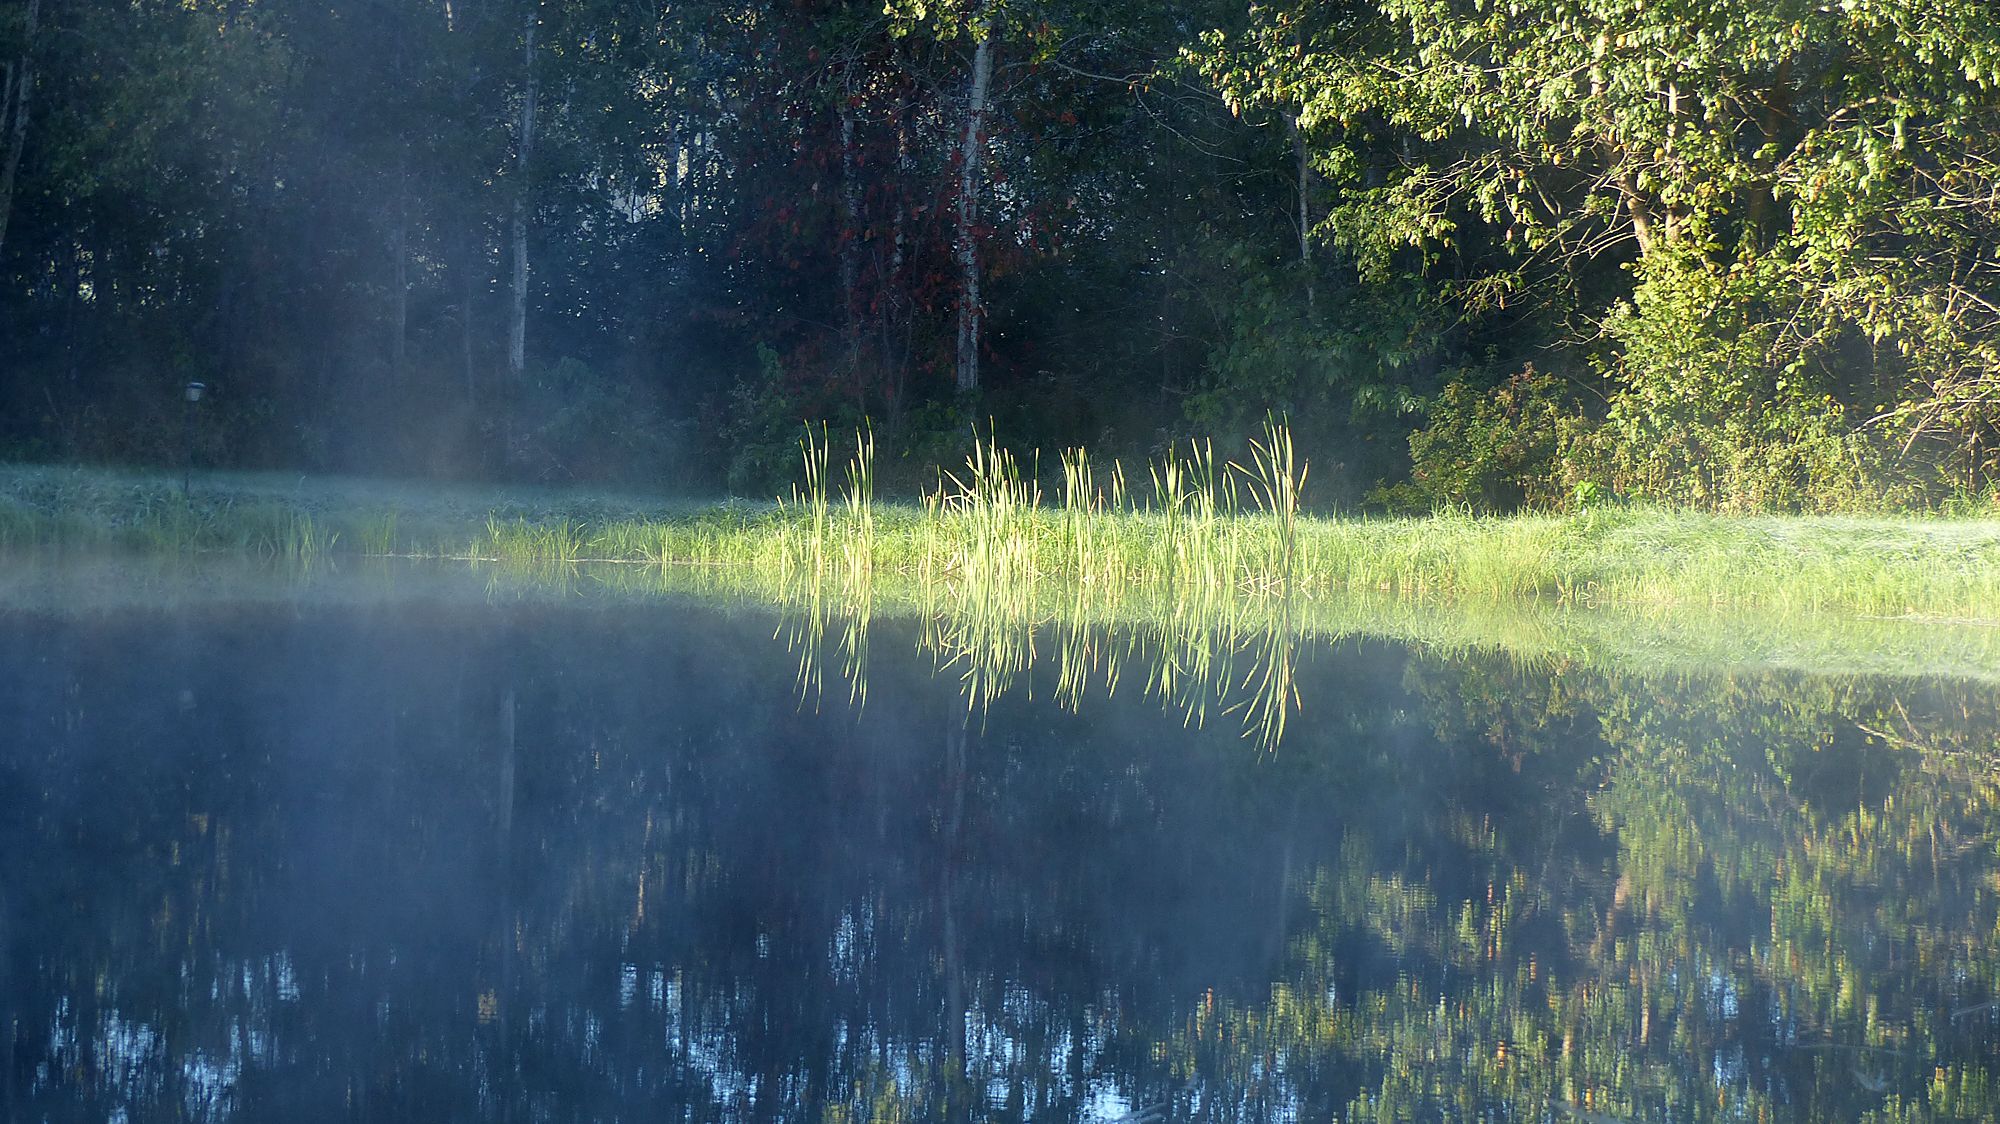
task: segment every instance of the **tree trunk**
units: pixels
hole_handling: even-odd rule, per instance
[[[529,179],[531,170],[538,88],[534,63],[537,8],[531,5],[526,18],[524,32],[524,91],[519,118],[516,168],[517,178],[511,208],[512,274],[509,313],[508,355],[509,374],[518,382],[525,369],[525,327],[529,265],[527,242]]]
[[[1286,120],[1294,156],[1298,246],[1299,260],[1303,266],[1311,263],[1311,237],[1312,223],[1309,188],[1310,162],[1298,115],[1288,115]]]
[[[399,387],[407,376],[407,337],[409,294],[408,266],[409,216],[409,159],[410,143],[406,125],[399,129],[395,159],[395,213],[390,242],[392,251],[390,364],[392,379]],[[397,18],[392,73],[397,87],[407,86],[408,24]]]
[[[73,393],[81,379],[81,358],[78,343],[78,322],[84,311],[82,289],[84,248],[70,237],[62,241],[62,260],[58,267],[62,284],[61,350],[65,358],[67,391]]]
[[[468,408],[477,409],[479,392],[474,343],[476,280],[482,284],[489,275],[484,261],[487,243],[483,222],[461,228],[458,261],[461,300],[459,313],[460,351],[465,397]],[[444,8],[447,34],[454,34],[470,20],[470,0],[459,0],[456,4],[448,2]],[[461,83],[458,93],[464,104],[471,105],[477,92],[474,74],[468,69],[458,73]]]
[[[1774,160],[1758,160],[1756,164],[1761,176],[1748,185],[1747,221],[1761,248],[1769,248],[1775,241],[1773,214],[1779,203],[1772,177]],[[1780,146],[1786,121],[1791,118],[1791,60],[1785,59],[1778,64],[1758,115],[1763,142]]]
[[[907,211],[906,192],[908,186],[911,149],[909,131],[908,94],[906,87],[898,91],[895,111],[897,136],[895,175],[896,197],[893,223],[892,255],[890,272],[894,291],[902,293],[901,279],[905,260]]]
[[[393,253],[391,366],[395,380],[400,384],[405,378],[407,371],[407,332],[409,297],[408,268],[408,230],[409,224],[407,156],[404,148],[398,152],[396,220],[392,236]]]
[[[9,71],[4,100],[0,105],[0,126],[5,128],[5,160],[0,162],[0,251],[4,248],[19,165],[25,145],[34,80],[32,52],[37,29],[40,0],[28,0],[22,53]]]
[[[475,284],[475,264],[481,255],[479,251],[479,239],[468,234],[461,256],[460,346],[467,405],[476,406],[478,401],[478,381],[475,363],[474,330]]]
[[[1642,255],[1650,254],[1656,243],[1648,203],[1639,190],[1629,170],[1621,166],[1616,172],[1615,180],[1626,207],[1636,241]],[[1615,153],[1611,159],[1622,161]]]
[[[957,361],[956,388],[961,393],[973,393],[979,388],[979,355],[981,331],[980,271],[975,234],[984,128],[993,63],[993,38],[982,8],[980,17],[974,20],[974,33],[977,37],[969,88],[960,175],[955,256],[960,274],[961,290],[957,321]]]
[[[1677,82],[1667,85],[1667,106],[1668,122],[1665,149],[1670,169],[1677,163],[1677,151],[1680,132],[1680,119],[1682,112],[1682,99]],[[1685,225],[1686,205],[1676,202],[1662,202],[1662,221],[1665,241],[1671,245],[1679,242]]]
[[[1178,168],[1170,138],[1156,146],[1154,161],[1164,167],[1167,190],[1161,194],[1162,203],[1161,228],[1164,236],[1163,267],[1160,272],[1159,334],[1160,387],[1172,394],[1178,385],[1173,359],[1176,327],[1173,311],[1174,288],[1180,253],[1177,207],[1179,193]]]
[[[1633,235],[1642,256],[1650,253],[1656,243],[1649,203],[1639,189],[1626,160],[1622,141],[1613,141],[1617,134],[1607,118],[1599,135],[1598,143],[1610,171],[1610,179],[1618,191],[1633,230]],[[1604,97],[1603,81],[1593,78],[1589,93],[1593,103]]]
[[[861,331],[858,286],[860,240],[859,187],[856,167],[854,114],[844,92],[839,114],[841,141],[842,183],[841,187],[842,227],[839,237],[839,268],[843,311],[844,347],[848,376],[860,385],[860,347]]]
[[[1290,114],[1287,118],[1295,165],[1297,206],[1298,250],[1300,263],[1307,275],[1306,293],[1309,307],[1315,303],[1315,295],[1310,275],[1312,218],[1310,204],[1310,161],[1298,115]]]
[[[910,137],[907,86],[899,88],[896,101],[895,120],[897,140],[894,181],[895,201],[892,222],[891,256],[885,287],[887,295],[886,306],[881,321],[881,362],[886,368],[885,408],[892,424],[900,423],[907,380],[907,363],[911,337],[909,331],[911,302],[905,274],[908,211],[907,194],[910,181]]]

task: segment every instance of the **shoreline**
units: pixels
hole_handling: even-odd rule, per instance
[[[1722,515],[1614,506],[1564,514],[1335,518],[1217,504],[1213,487],[1109,504],[1086,487],[1087,502],[1050,501],[1035,485],[1004,475],[912,505],[807,493],[788,503],[668,500],[600,492],[466,487],[268,474],[208,474],[183,500],[175,475],[0,465],[0,547],[157,553],[229,552],[284,558],[327,556],[426,557],[530,566],[613,562],[747,568],[774,582],[809,578],[850,583],[879,575],[986,587],[989,595],[1030,587],[1263,600],[1345,593],[1487,601],[1528,600],[1647,609],[1747,609],[1984,624],[2000,623],[2000,519],[1923,516]]]

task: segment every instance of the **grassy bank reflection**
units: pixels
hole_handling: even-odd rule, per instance
[[[769,590],[712,596],[581,570],[442,586],[422,569],[368,577],[328,569],[257,592],[187,592],[180,608],[13,610],[0,637],[0,714],[18,734],[0,760],[0,846],[28,857],[1,874],[5,1118],[270,1115],[489,1118],[645,1112],[695,1121],[1051,1118],[1692,1121],[1989,1120],[2000,1112],[2000,701],[1990,678],[1799,672],[1771,658],[1803,635],[1741,621],[1651,635],[1566,619],[1480,620],[1441,607],[1273,604],[1274,629],[1194,603],[1014,602],[961,611],[968,590],[823,585],[774,602]],[[1258,666],[1284,666],[1292,699],[1278,752],[1245,752],[1238,732],[1257,738]],[[1191,732],[1186,684],[1240,689]],[[1728,643],[1746,659],[1705,663],[1706,646]],[[1370,640],[1362,626],[1399,629],[1416,643]]]

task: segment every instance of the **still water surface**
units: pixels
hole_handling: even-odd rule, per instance
[[[1059,644],[1022,644],[1002,680],[937,653],[938,621],[873,620],[862,639],[774,612],[632,597],[511,599],[402,590],[379,598],[192,597],[168,606],[0,608],[0,1120],[1323,1121],[1993,1120],[2000,1115],[2000,693],[1985,682],[1742,670],[1670,671],[1351,639],[1288,648],[1282,737],[1247,739],[1259,700],[1175,706],[1174,672],[1142,657],[1079,677]],[[1257,686],[1254,657],[1229,675]]]

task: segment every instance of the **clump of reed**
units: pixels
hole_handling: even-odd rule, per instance
[[[991,440],[975,443],[962,474],[945,473],[935,500],[929,507],[951,545],[944,562],[947,570],[974,584],[1003,584],[1031,580],[1041,572],[1038,555],[1042,491],[1033,477],[1023,477],[1013,453]]]
[[[1267,419],[1262,440],[1250,442],[1251,466],[1247,469],[1231,465],[1248,483],[1248,487],[1261,508],[1266,527],[1263,537],[1264,555],[1254,572],[1288,586],[1298,577],[1300,503],[1309,468],[1297,458],[1290,429],[1274,419]]]
[[[293,511],[281,511],[275,514],[274,525],[265,542],[265,553],[296,563],[315,561],[329,554],[338,542],[340,535],[308,513]]]
[[[529,567],[574,566],[584,557],[584,528],[565,519],[550,523],[535,523],[521,517],[505,520],[489,515],[483,537],[469,546],[459,557]]]
[[[1300,494],[1306,477],[1284,424],[1274,420],[1250,447],[1247,463],[1223,460],[1208,441],[1170,450],[1147,466],[1144,495],[1129,488],[1124,465],[1114,461],[1105,471],[1080,447],[1061,452],[1059,503],[1047,504],[1036,460],[1026,464],[993,437],[976,440],[962,468],[940,472],[936,486],[922,494],[916,509],[885,521],[873,500],[873,437],[858,433],[842,497],[832,495],[830,445],[823,430],[809,430],[800,443],[803,480],[777,506],[778,567],[789,576],[839,573],[851,585],[880,567],[992,591],[1041,581],[1199,588],[1265,594],[1296,588],[1301,578]]]
[[[778,498],[778,519],[768,538],[775,548],[770,553],[747,550],[739,558],[753,563],[772,558],[783,575],[819,581],[836,572],[851,585],[865,583],[876,562],[876,505],[874,501],[874,435],[869,429],[854,433],[854,454],[843,467],[846,486],[837,505],[832,496],[832,444],[826,435],[826,426],[808,426],[797,447],[804,470],[804,483],[792,485],[792,494]]]
[[[372,557],[387,557],[396,553],[399,541],[397,531],[400,514],[395,508],[384,511],[363,513],[352,521],[355,540],[363,554]]]
[[[954,587],[951,597],[1040,584],[1183,592],[1209,590],[1252,601],[1356,591],[1412,596],[1847,612],[1892,616],[2000,621],[2000,521],[1974,518],[1731,516],[1610,505],[1577,512],[1479,516],[1452,509],[1421,517],[1327,519],[1302,514],[1307,469],[1284,425],[1274,420],[1234,458],[1204,442],[1178,445],[1135,472],[1070,448],[1044,488],[1040,458],[1020,457],[989,436],[914,504],[881,504],[875,491],[875,441],[864,430],[844,457],[821,426],[801,442],[804,483],[777,506],[736,502],[695,508],[613,497],[491,489],[475,494],[261,474],[212,474],[187,496],[177,475],[0,465],[0,546],[18,550],[123,549],[157,553],[232,552],[293,557],[346,552],[503,560],[540,566],[600,561],[741,568],[769,576],[861,586],[886,573]]]
[[[1041,588],[1073,589],[1078,626],[1058,632],[1058,698],[1079,699],[1084,682],[1100,677],[1115,686],[1123,657],[1082,623],[1095,601],[1150,594],[1173,607],[1148,643],[1146,690],[1201,725],[1214,707],[1242,718],[1247,732],[1274,745],[1292,704],[1290,647],[1253,644],[1232,604],[1242,598],[1292,594],[1300,574],[1299,495],[1305,479],[1283,425],[1273,420],[1252,447],[1247,465],[1223,460],[1206,441],[1171,450],[1148,466],[1144,495],[1129,489],[1121,463],[1102,470],[1082,448],[1063,451],[1059,503],[1047,504],[1038,473],[991,437],[976,442],[961,469],[942,473],[913,512],[903,508],[885,527],[872,498],[872,439],[859,433],[838,499],[830,491],[832,459],[825,430],[809,430],[800,442],[802,481],[777,505],[777,576],[795,603],[809,607],[789,630],[801,658],[800,691],[815,698],[821,690],[816,659],[827,631],[826,604],[869,604],[878,571],[920,590],[923,645],[962,680],[968,706],[979,710],[1035,665]],[[860,659],[841,659],[851,685],[861,676]],[[843,633],[843,650],[857,649],[851,633]]]

